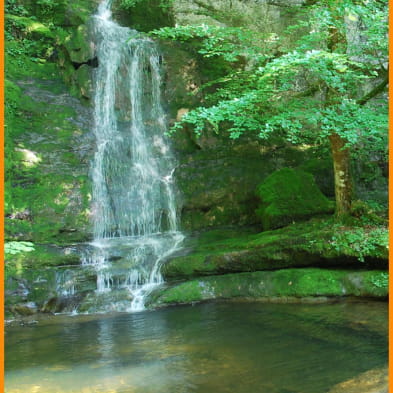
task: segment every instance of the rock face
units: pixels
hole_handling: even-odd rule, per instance
[[[88,162],[92,152],[92,139],[89,133],[90,112],[77,99],[70,96],[61,80],[53,76],[48,79],[32,78],[20,79],[14,87],[15,94],[9,99],[15,99],[15,104],[24,114],[23,118],[9,119],[12,128],[15,154],[19,155],[22,164],[11,179],[8,179],[12,188],[9,192],[12,202],[8,207],[6,222],[8,238],[19,240],[29,240],[37,242],[54,242],[61,243],[85,239],[89,237],[88,200],[89,186],[88,169]],[[25,214],[15,214],[21,210]]]
[[[90,94],[89,74],[88,65],[80,66],[80,63],[88,62],[92,55],[92,49],[87,39],[87,29],[85,23],[97,5],[96,0],[79,0],[71,3],[62,1],[49,4],[25,0],[17,3],[21,10],[28,15],[25,19],[46,27],[50,34],[26,38],[35,40],[36,53],[31,50],[27,56],[24,52],[16,58],[13,54],[7,57],[7,77],[5,93],[8,109],[6,115],[7,128],[6,139],[7,172],[6,229],[6,239],[11,240],[30,240],[35,242],[60,244],[87,240],[89,236],[89,196],[90,192],[89,163],[94,150],[94,141],[90,134],[91,121],[90,110],[79,98]],[[79,83],[80,87],[66,86],[61,79],[58,65],[71,68],[74,80]],[[44,50],[53,55],[42,59]]]
[[[257,185],[276,169],[286,165],[298,165],[306,154],[302,153],[291,147],[286,147],[277,150],[274,146],[262,146],[256,141],[246,141],[231,145],[227,142],[222,141],[211,141],[211,146],[190,154],[184,155],[175,173],[178,186],[181,192],[182,214],[183,229],[198,229],[211,226],[234,225],[247,225],[260,223],[255,213],[258,201],[256,194]]]
[[[261,201],[257,213],[261,220],[263,229],[267,230],[281,227],[295,221],[302,220],[321,214],[333,213],[334,209],[334,204],[327,199],[318,188],[312,175],[302,171],[289,168],[284,168],[273,173],[268,177],[258,187],[257,193]]]

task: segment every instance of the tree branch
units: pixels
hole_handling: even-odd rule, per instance
[[[389,82],[389,78],[388,77],[389,73],[387,72],[383,80],[375,87],[368,93],[361,98],[356,101],[358,105],[362,105],[366,104],[369,100],[373,98],[383,91],[386,86],[387,86]]]

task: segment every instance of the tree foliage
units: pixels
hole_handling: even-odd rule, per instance
[[[214,94],[206,95],[205,100],[211,105],[198,108],[186,114],[174,129],[181,128],[184,123],[191,124],[198,135],[209,125],[218,132],[221,125],[231,123],[227,130],[231,138],[236,138],[246,131],[256,131],[264,139],[273,131],[284,131],[291,142],[302,142],[306,137],[320,141],[333,132],[339,133],[351,145],[358,143],[362,137],[384,145],[386,126],[386,105],[378,103],[365,107],[358,102],[361,95],[360,86],[377,79],[384,70],[383,64],[386,58],[386,10],[384,2],[352,1],[347,0],[336,2],[327,0],[318,2],[308,13],[310,19],[288,29],[288,33],[307,26],[310,31],[299,40],[296,49],[277,57],[275,52],[274,37],[268,36],[258,39],[266,45],[254,45],[258,41],[252,33],[241,28],[210,26],[179,26],[174,28],[166,27],[152,33],[157,36],[168,39],[198,42],[198,52],[205,57],[221,56],[226,61],[234,63],[234,72],[210,83],[217,88]],[[352,20],[361,25],[363,39],[349,44],[347,40],[342,38],[333,52],[327,48],[331,30],[336,29],[335,35],[345,37],[350,33],[348,25]],[[235,65],[242,58],[246,60],[246,67]],[[338,7],[331,7],[337,2]]]

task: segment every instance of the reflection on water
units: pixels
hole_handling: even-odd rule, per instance
[[[350,303],[344,302],[339,304],[311,305],[244,303],[226,303],[181,307],[151,312],[91,317],[55,317],[30,327],[8,327],[6,333],[6,393],[24,392],[69,393],[73,392],[128,393],[225,393],[324,393],[332,386],[372,368],[383,366],[387,363],[387,303],[367,302]]]

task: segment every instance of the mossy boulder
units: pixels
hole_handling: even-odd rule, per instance
[[[388,292],[388,273],[384,271],[366,271],[332,270],[313,268],[305,268],[301,269],[288,269],[282,270],[232,274],[202,278],[186,282],[155,292],[150,301],[150,306],[190,303],[217,299],[250,298],[274,301],[282,301],[308,298],[354,296],[381,298],[386,299]]]
[[[333,212],[334,206],[332,202],[324,196],[316,184],[312,175],[300,170],[289,168],[283,168],[269,175],[258,187],[257,194],[261,201],[260,205],[256,212],[260,219],[264,230],[272,229],[282,227],[290,223],[307,219],[314,216]]]
[[[32,18],[28,17],[21,16],[9,14],[7,12],[6,16],[7,22],[17,26],[25,31],[25,34],[29,35],[32,39],[38,40],[44,38],[53,38],[54,34],[53,33],[48,26]]]

